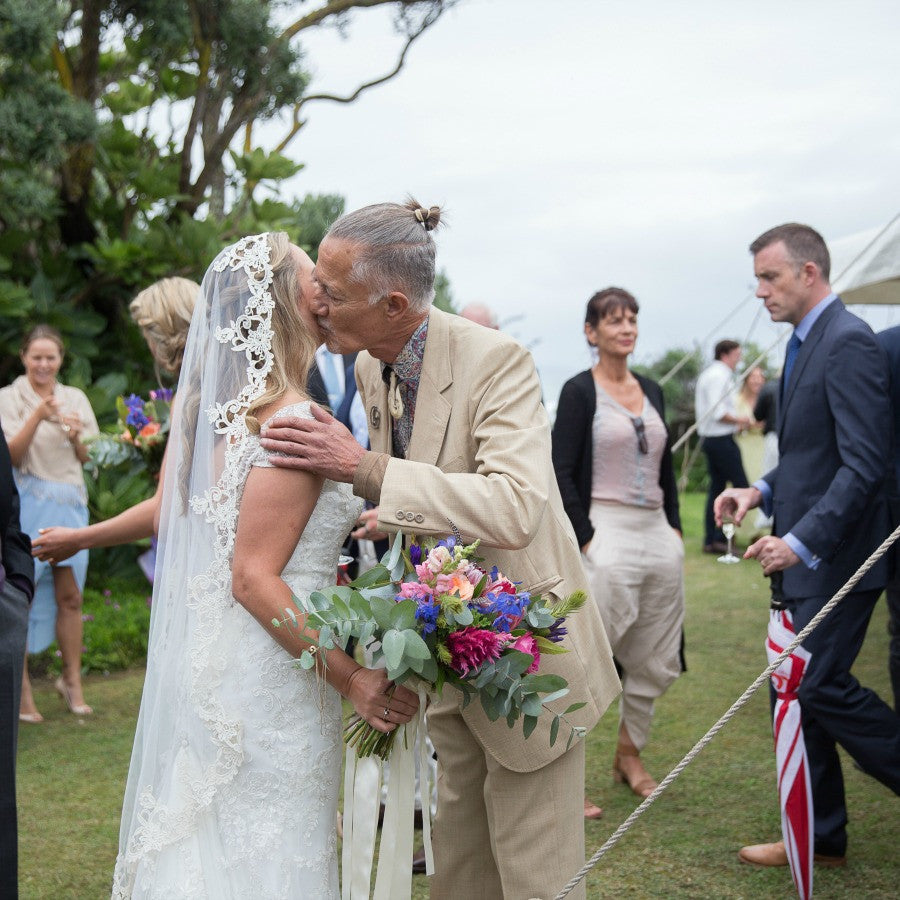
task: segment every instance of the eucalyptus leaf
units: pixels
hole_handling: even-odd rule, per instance
[[[397,629],[414,629],[416,623],[416,619],[415,615],[417,607],[416,602],[410,598],[402,601],[395,603],[390,616],[390,627]]]
[[[523,734],[526,739],[531,735],[537,725],[538,719],[536,715],[525,714],[523,720]]]
[[[522,680],[524,689],[528,691],[541,692],[549,692],[559,690],[568,686],[568,682],[564,677],[553,674],[533,674],[524,676]]]
[[[429,657],[429,659],[423,661],[423,665],[419,673],[423,679],[435,685],[439,688],[441,684],[438,684],[439,674],[439,670],[434,660]]]
[[[563,715],[567,715],[580,709],[587,705],[586,701],[582,701],[571,704],[565,711]]]
[[[397,532],[390,549],[382,560],[382,565],[387,569],[393,581],[399,581],[403,573],[402,546],[403,536],[402,532]]]
[[[390,575],[385,566],[380,563],[353,580],[352,586],[358,590],[384,585],[390,583]]]
[[[314,666],[315,662],[314,656],[308,651],[304,651],[300,657],[300,664],[303,669],[308,670]]]
[[[406,641],[405,648],[405,652],[408,657],[421,660],[425,660],[431,658],[431,652],[428,646],[420,635],[414,629],[407,629],[402,632]]]
[[[544,704],[549,704],[565,696],[569,693],[568,686],[548,694],[541,699]]]
[[[391,614],[395,605],[393,601],[377,597],[373,597],[370,602],[370,606],[372,614],[379,628],[388,630],[391,626]]]
[[[382,646],[384,657],[389,669],[399,669],[403,658],[406,641],[404,634],[396,629],[390,629],[384,633],[382,640]]]
[[[551,723],[549,736],[550,740],[550,745],[553,746],[557,740],[561,719],[558,715],[553,718]]]

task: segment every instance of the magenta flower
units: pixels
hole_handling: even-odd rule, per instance
[[[529,631],[515,639],[511,646],[514,649],[529,655],[533,656],[533,662],[526,672],[527,675],[538,671],[540,660],[540,654],[534,637]]]
[[[464,676],[479,669],[486,661],[497,659],[503,650],[505,643],[503,636],[489,630],[467,627],[459,631],[449,634],[447,638],[447,645],[452,657],[451,666],[455,671]]]

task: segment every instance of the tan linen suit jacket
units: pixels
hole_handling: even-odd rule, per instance
[[[411,438],[406,459],[391,458],[381,488],[378,525],[381,530],[438,536],[449,535],[452,521],[466,542],[481,538],[480,556],[532,592],[562,598],[578,588],[589,592],[575,536],[562,504],[552,465],[549,421],[541,401],[541,389],[531,354],[507,335],[432,308],[430,315]],[[566,654],[542,656],[540,672],[561,674],[569,682],[569,694],[551,707],[560,712],[575,701],[587,705],[566,718],[590,730],[621,689],[596,604],[590,601],[567,621]],[[504,768],[519,772],[535,771],[563,754],[569,734],[564,724],[554,747],[549,742],[550,715],[545,713],[526,742],[520,722],[511,730],[503,720],[491,723],[476,699],[462,713],[470,730]],[[366,409],[372,450],[391,454],[391,422],[380,362],[362,351],[356,363],[357,384]],[[460,702],[456,689],[445,689],[443,702]]]

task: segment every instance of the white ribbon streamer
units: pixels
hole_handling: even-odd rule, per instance
[[[425,684],[417,685],[420,704],[417,716],[399,730],[389,755],[390,771],[374,889],[372,900],[407,900],[411,899],[416,765],[416,740],[419,736],[419,771],[426,873],[433,874],[434,868],[431,834],[430,805],[431,790],[425,717],[427,694]],[[381,791],[381,761],[376,757],[358,758],[354,747],[347,746],[345,758],[342,870],[342,900],[368,900],[374,856]]]

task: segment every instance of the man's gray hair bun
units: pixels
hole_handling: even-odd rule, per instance
[[[432,231],[439,225],[441,218],[441,209],[437,206],[432,206],[427,208],[423,207],[414,199],[410,198],[406,205],[413,213],[417,221],[423,226],[426,231]]]

